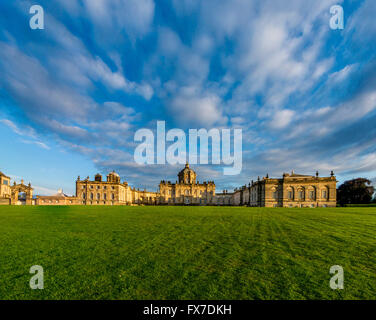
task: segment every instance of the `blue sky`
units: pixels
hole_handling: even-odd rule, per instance
[[[206,1],[186,0],[76,0],[34,1],[0,1],[0,133],[2,140],[0,170],[18,180],[31,181],[37,194],[50,194],[62,187],[66,193],[74,194],[75,178],[115,170],[133,186],[155,190],[161,179],[175,181],[180,166],[137,165],[132,157],[135,149],[134,134],[140,127],[155,130],[157,120],[166,121],[168,128],[180,128],[188,132],[188,128],[241,128],[243,132],[243,170],[239,176],[223,176],[222,166],[202,165],[195,167],[199,180],[215,180],[219,190],[234,188],[266,174],[277,177],[292,170],[306,174],[314,174],[317,169],[324,176],[334,170],[340,181],[359,176],[376,178],[376,22],[376,2],[372,0],[347,1],[335,0],[259,0]],[[45,10],[45,30],[31,30],[29,26],[29,9],[34,4],[40,4]],[[341,4],[345,11],[345,30],[329,29],[330,6]]]

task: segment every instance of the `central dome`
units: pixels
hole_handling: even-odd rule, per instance
[[[196,175],[195,171],[189,168],[189,163],[187,162],[184,169],[182,170],[178,173],[179,183],[189,184],[193,184],[196,183]]]
[[[120,183],[120,178],[119,174],[118,174],[114,171],[113,171],[107,175],[107,182]]]

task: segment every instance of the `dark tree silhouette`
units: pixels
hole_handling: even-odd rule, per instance
[[[339,187],[337,191],[337,201],[340,205],[353,204],[366,204],[371,203],[374,192],[374,188],[371,184],[371,181],[365,178],[358,178],[352,180],[346,181],[341,185]]]

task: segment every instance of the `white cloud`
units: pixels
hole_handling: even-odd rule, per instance
[[[154,13],[155,5],[153,0],[113,0],[109,1],[105,0],[84,0],[83,2],[86,10],[88,11],[92,21],[97,25],[98,32],[101,29],[115,30],[120,29],[135,37],[139,37],[145,35],[149,30],[154,17]]]
[[[332,82],[336,83],[341,82],[348,78],[354,70],[356,68],[357,64],[351,64],[353,65],[348,65],[346,66],[342,69],[329,75],[329,77],[328,82]]]
[[[294,111],[285,109],[285,110],[276,111],[272,119],[269,123],[269,126],[273,129],[283,129],[289,125],[293,119],[295,113]]]
[[[212,95],[202,95],[197,88],[191,87],[185,87],[180,90],[179,94],[174,97],[170,102],[169,109],[179,123],[186,125],[209,127],[218,124],[223,124],[226,120],[222,113],[219,105],[220,101],[219,97]]]
[[[23,143],[28,144],[32,144],[47,150],[50,150],[50,146],[49,148],[45,143],[38,141],[24,140],[24,139],[20,141]]]
[[[1,119],[0,122],[12,129],[12,131],[21,136],[31,138],[36,140],[28,140],[22,139],[21,142],[27,144],[33,144],[45,149],[49,150],[50,148],[44,143],[38,140],[38,137],[34,129],[28,126],[22,128],[18,127],[15,123],[10,120],[6,119]]]

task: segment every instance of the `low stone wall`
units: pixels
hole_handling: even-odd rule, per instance
[[[1,199],[0,200],[0,205],[10,205],[10,199],[3,198]]]

